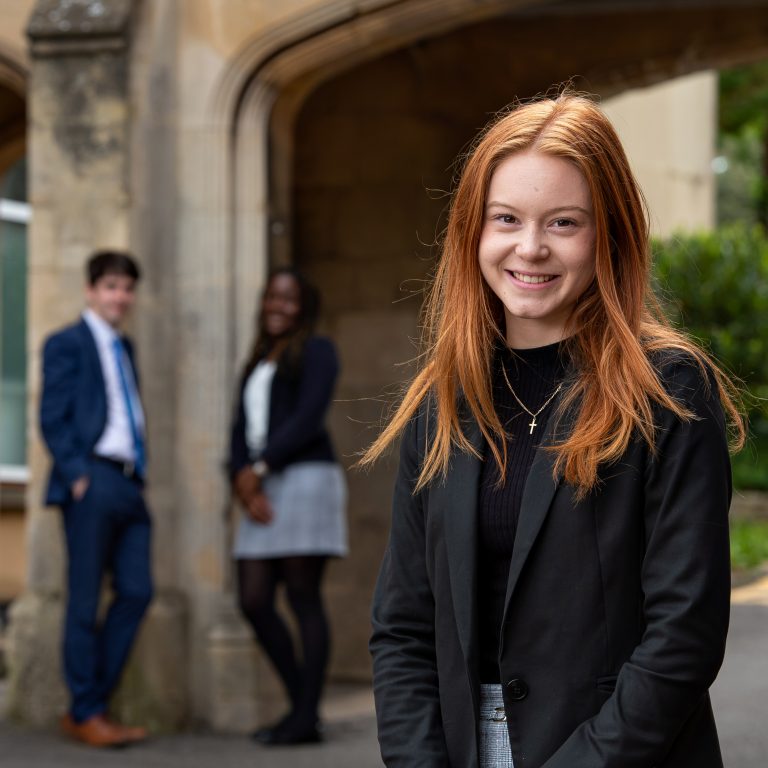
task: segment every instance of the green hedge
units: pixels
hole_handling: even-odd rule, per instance
[[[676,235],[666,240],[654,240],[653,247],[657,291],[672,320],[704,344],[720,363],[744,382],[748,391],[745,398],[750,424],[750,441],[745,449],[734,458],[734,479],[737,487],[768,489],[768,238],[762,227],[727,226],[710,233]]]
[[[761,521],[736,521],[731,523],[731,534],[730,538],[732,567],[744,570],[757,567],[768,560],[768,522],[760,520]]]

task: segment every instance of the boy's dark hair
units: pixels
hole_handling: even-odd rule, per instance
[[[107,275],[122,275],[130,277],[136,281],[140,280],[140,269],[132,255],[125,251],[111,250],[104,249],[94,252],[88,260],[86,266],[86,277],[90,286],[94,286],[98,280]]]

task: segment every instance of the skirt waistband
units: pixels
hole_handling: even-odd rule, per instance
[[[506,715],[501,684],[481,684],[480,689],[480,707],[479,716],[481,720],[492,722],[506,722]]]

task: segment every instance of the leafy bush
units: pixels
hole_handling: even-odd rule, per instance
[[[733,567],[739,569],[748,569],[753,568],[768,560],[768,522],[762,521],[739,521],[731,524],[731,559]]]
[[[673,321],[701,342],[725,368],[744,382],[748,391],[745,396],[750,426],[751,439],[746,449],[734,458],[734,479],[737,487],[768,489],[768,238],[761,226],[732,225],[707,233],[677,235],[665,240],[654,240],[655,275],[659,296]]]

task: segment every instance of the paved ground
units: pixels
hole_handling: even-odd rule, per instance
[[[321,746],[268,749],[254,745],[246,738],[191,734],[155,738],[143,745],[120,751],[97,751],[66,742],[53,732],[32,730],[0,722],[0,767],[5,768],[209,768],[242,768],[246,766],[269,768],[367,768],[380,767],[370,691],[345,691],[332,695],[327,706],[327,742]],[[731,629],[725,664],[712,692],[726,768],[766,768],[768,764],[768,614],[768,580],[768,575],[757,583],[735,590]]]
[[[380,768],[382,764],[378,754],[372,696],[369,689],[333,691],[326,705],[326,740],[324,744],[297,747],[263,748],[244,737],[203,734],[186,734],[153,738],[144,744],[118,750],[96,750],[67,741],[54,732],[28,729],[0,721],[0,768],[245,768],[340,768],[345,765],[360,768]]]
[[[768,764],[768,574],[759,581],[734,591],[730,629],[725,663],[712,689],[712,697],[726,768],[766,768]]]
[[[242,768],[246,766],[272,768],[338,768],[343,765],[364,768],[382,765],[375,742],[374,722],[372,717],[343,723],[334,723],[329,727],[328,742],[321,747],[313,746],[272,749],[261,748],[242,738],[198,735],[188,735],[157,738],[145,744],[122,750],[95,750],[65,742],[51,733],[31,733],[4,726],[0,729],[0,764],[5,768],[183,768]]]

